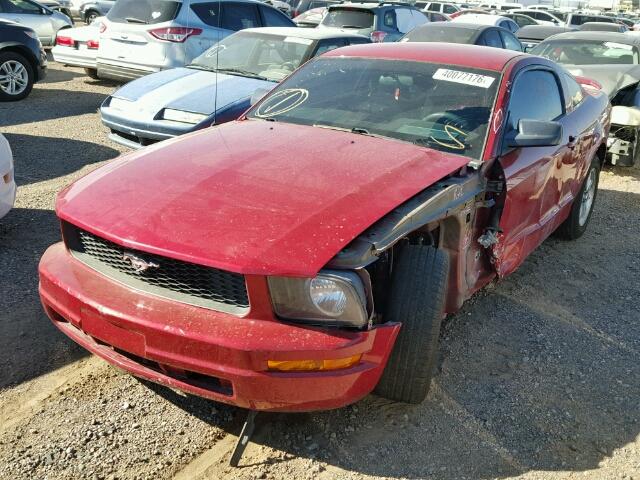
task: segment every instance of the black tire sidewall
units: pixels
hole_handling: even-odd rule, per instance
[[[35,80],[33,68],[29,61],[21,54],[14,52],[0,52],[0,65],[4,64],[7,61],[13,60],[22,64],[26,69],[28,76],[28,84],[25,90],[18,95],[10,95],[0,89],[0,101],[3,102],[19,101],[27,97],[31,93]]]
[[[590,222],[597,199],[601,166],[599,158],[596,156],[592,161],[578,193],[575,198],[570,214],[566,221],[561,226],[560,232],[560,237],[570,240],[576,239],[583,235],[587,228]],[[589,176],[594,169],[596,170],[595,187],[594,196],[589,214],[584,224],[580,225],[579,221],[580,211],[580,207],[583,199],[583,195]]]

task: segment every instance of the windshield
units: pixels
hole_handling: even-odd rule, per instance
[[[309,39],[257,33],[242,31],[229,36],[206,51],[194,60],[188,67],[234,74],[274,81],[280,81],[291,73],[303,62],[313,45],[313,41]]]
[[[320,58],[303,67],[274,90],[265,100],[254,107],[247,115],[253,118],[342,130],[359,134],[381,136],[410,142],[480,160],[499,82],[498,73],[462,67],[416,62],[362,58]]]
[[[181,2],[169,0],[118,0],[113,6],[107,15],[108,19],[113,22],[122,23],[155,24],[170,21],[176,18],[181,6]]]
[[[429,24],[422,27],[419,27],[409,32],[401,41],[404,42],[408,41],[415,42],[441,42],[467,44],[470,43],[477,30],[462,27],[444,26],[433,24]]]
[[[581,40],[550,41],[542,43],[535,47],[530,53],[544,57],[562,64],[575,65],[620,64],[638,64],[638,52],[633,46],[615,42],[591,41],[580,39]]]
[[[348,28],[365,29],[372,28],[374,23],[374,16],[372,12],[367,10],[363,10],[340,8],[329,9],[321,24],[327,27]]]

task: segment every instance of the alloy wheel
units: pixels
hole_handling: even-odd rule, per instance
[[[582,194],[578,221],[580,226],[584,226],[587,221],[593,205],[596,189],[596,177],[597,173],[595,168],[591,168],[585,182],[585,187]]]
[[[21,94],[27,89],[29,82],[28,72],[24,65],[18,61],[14,60],[9,60],[0,65],[0,89],[5,93],[9,95],[16,96]]]

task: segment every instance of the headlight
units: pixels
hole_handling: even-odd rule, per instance
[[[112,97],[109,102],[108,107],[113,109],[114,110],[123,111],[129,109],[133,102],[130,101],[125,99],[114,97]]]
[[[368,323],[367,298],[362,280],[357,273],[348,271],[324,270],[316,278],[269,277],[268,281],[274,310],[279,317],[290,320],[326,326],[339,326],[362,327]]]
[[[164,109],[162,116],[163,119],[173,121],[184,123],[193,124],[197,124],[207,119],[209,117],[206,115],[200,114],[183,111],[179,110],[169,109]]]

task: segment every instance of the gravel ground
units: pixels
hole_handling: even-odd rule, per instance
[[[458,314],[447,319],[442,333],[440,365],[429,398],[419,406],[402,405],[371,396],[353,406],[332,412],[291,415],[260,414],[255,437],[238,469],[227,467],[229,453],[245,415],[243,411],[140,382],[92,357],[56,331],[41,311],[37,295],[37,261],[46,247],[60,238],[53,210],[56,193],[70,182],[123,151],[109,142],[95,110],[115,85],[88,80],[80,71],[53,64],[47,82],[37,85],[28,100],[15,104],[0,104],[0,126],[14,150],[19,188],[16,209],[0,222],[0,312],[0,479],[118,479],[388,478],[469,479],[512,478],[541,479],[640,479],[640,246],[640,169],[608,169],[603,172],[594,216],[587,234],[574,244],[548,239],[513,276],[477,294]]]

